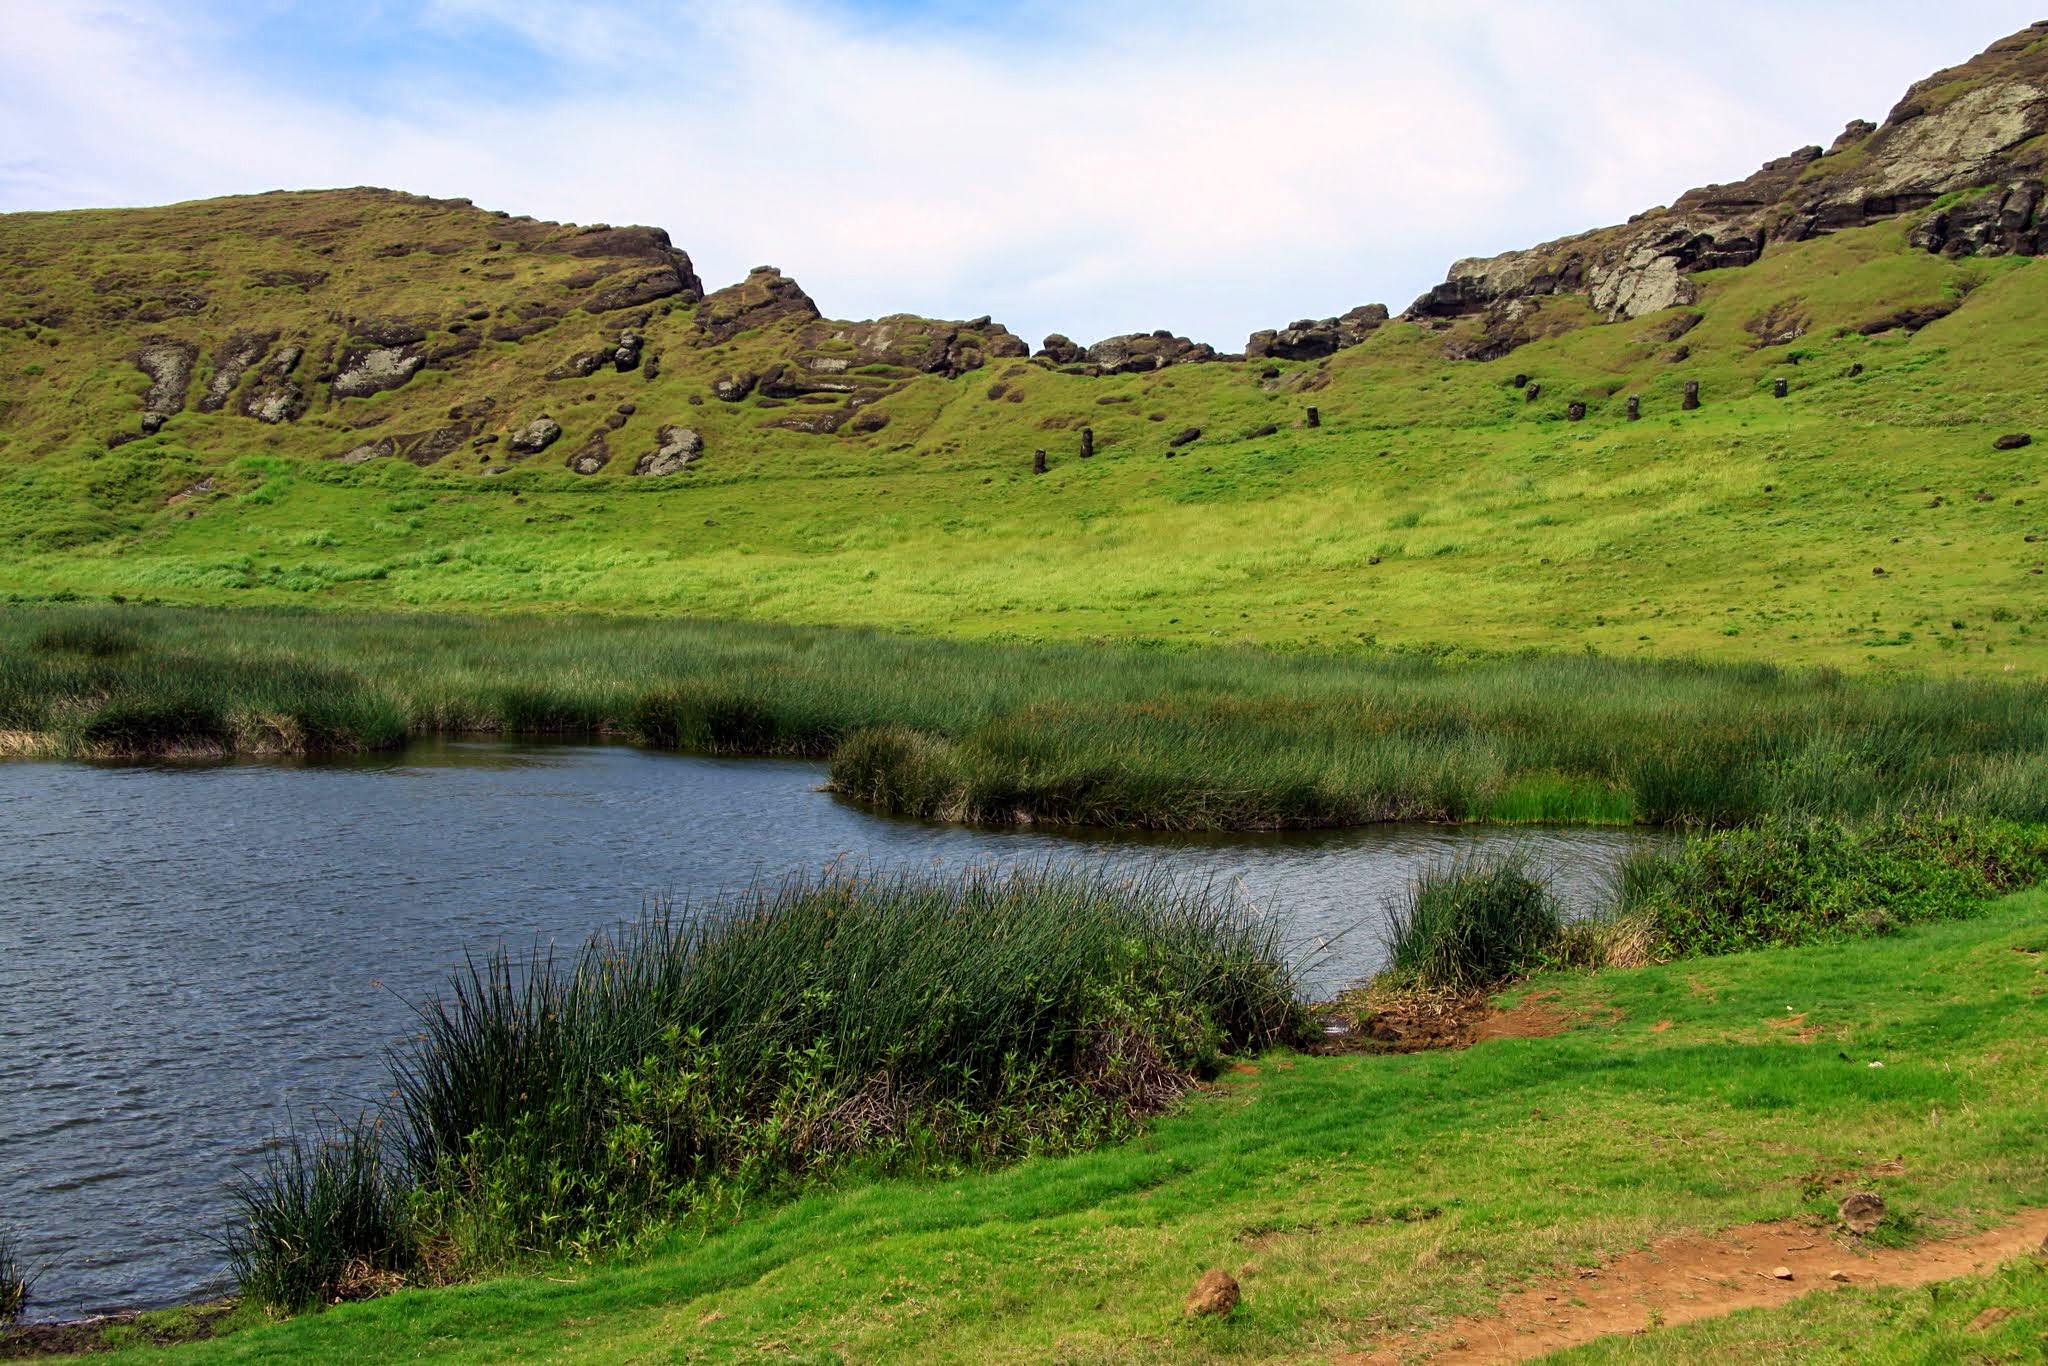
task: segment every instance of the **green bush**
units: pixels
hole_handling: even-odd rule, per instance
[[[1969,914],[1983,899],[2048,878],[2048,828],[1960,817],[1913,816],[1897,818],[1858,829],[1834,821],[1775,818],[1693,839],[1677,855],[1630,868],[1624,906],[1651,919],[1665,953],[1685,957],[1888,933],[1907,924]]]
[[[1388,981],[1425,990],[1471,990],[1499,986],[1544,965],[1557,949],[1564,932],[1563,911],[1546,884],[1530,872],[1526,859],[1516,854],[1486,854],[1427,870],[1414,879],[1394,915],[1388,941]]]

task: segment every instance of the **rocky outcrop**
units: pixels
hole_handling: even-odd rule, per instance
[[[1611,322],[1695,302],[1697,272],[1754,263],[1770,242],[1802,240],[1931,208],[1946,196],[1987,186],[2003,188],[1935,215],[1917,227],[1914,239],[1933,251],[2013,253],[2040,250],[2040,187],[2048,156],[2048,20],[1994,45],[1979,57],[1915,85],[1881,125],[1853,122],[1829,148],[1808,147],[1768,163],[1744,182],[1704,187],[1622,225],[1491,258],[1456,262],[1446,281],[1416,301],[1405,316],[1425,323],[1468,316],[1508,300],[1567,293],[1582,294]]]
[[[1297,321],[1282,329],[1254,332],[1248,340],[1244,356],[1249,360],[1277,359],[1295,361],[1317,360],[1361,343],[1390,318],[1389,309],[1382,304],[1359,306],[1338,317]]]
[[[295,420],[305,412],[307,404],[305,392],[293,375],[303,356],[303,348],[288,344],[269,356],[258,369],[256,376],[243,395],[239,409],[243,415],[272,425]]]
[[[569,469],[578,474],[587,476],[596,474],[609,462],[610,456],[605,435],[600,432],[594,434],[576,451],[569,456],[566,462]]]
[[[1172,365],[1209,362],[1221,358],[1214,347],[1160,329],[1148,334],[1125,334],[1104,339],[1087,348],[1084,360],[1095,372],[1104,375],[1153,372]]]
[[[339,368],[330,384],[330,394],[336,399],[365,397],[401,387],[421,369],[424,363],[424,354],[417,345],[351,348],[343,353]]]
[[[1908,237],[1912,244],[1932,253],[1953,256],[2039,255],[2048,239],[2048,224],[2043,223],[2044,185],[2041,179],[2029,179],[1979,194],[1923,219]]]
[[[1054,333],[1045,337],[1041,348],[1035,355],[1058,366],[1077,365],[1086,360],[1086,348],[1081,347],[1063,334]]]
[[[986,316],[964,322],[923,318],[917,315],[899,314],[864,322],[821,321],[804,328],[797,334],[798,366],[813,373],[843,373],[879,366],[897,370],[955,378],[985,365],[989,360],[1025,358],[1030,352],[1026,343]]]
[[[217,348],[212,359],[213,372],[196,407],[197,411],[209,413],[222,410],[228,403],[249,368],[259,363],[277,339],[277,333],[245,333],[235,334]]]
[[[184,410],[198,348],[188,342],[160,340],[144,344],[131,357],[132,363],[152,381],[144,397],[144,414],[156,417],[168,417]]]
[[[736,371],[721,375],[712,384],[713,395],[722,401],[733,403],[741,402],[752,393],[760,377],[752,371]]]
[[[700,457],[703,449],[703,438],[694,429],[665,425],[659,430],[657,448],[640,456],[632,470],[635,476],[665,476],[678,472]]]
[[[756,266],[743,281],[706,295],[696,311],[695,322],[705,344],[722,344],[743,333],[789,318],[808,323],[823,317],[814,302],[794,280],[772,266]]]
[[[691,305],[705,296],[688,254],[674,247],[666,231],[648,227],[615,227],[599,224],[539,243],[534,250],[606,263],[589,277],[579,277],[587,287],[603,284],[579,304],[584,312],[601,313],[642,306],[666,299]]]

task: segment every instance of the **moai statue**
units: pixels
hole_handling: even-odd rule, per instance
[[[1079,456],[1083,459],[1092,458],[1095,452],[1094,434],[1092,428],[1084,427],[1081,431]]]
[[[1048,469],[1047,455],[1043,448],[1035,451],[1033,459],[1033,473],[1041,475],[1046,473]]]
[[[1630,395],[1627,401],[1626,410],[1627,420],[1632,422],[1641,420],[1641,399],[1639,395]]]
[[[1532,383],[1527,386],[1525,393],[1525,401],[1531,403],[1537,401],[1542,392],[1542,386],[1537,383]]]
[[[1698,380],[1687,381],[1684,387],[1684,397],[1682,403],[1682,410],[1687,411],[1697,410],[1701,407],[1699,394],[1700,386]]]
[[[1585,419],[1587,412],[1587,405],[1581,401],[1573,401],[1568,406],[1567,414],[1568,420],[1575,423]]]
[[[1789,380],[1781,377],[1774,380],[1773,395],[1775,399],[1783,399],[1788,396],[1789,388]]]
[[[1526,374],[1517,374],[1513,380],[1512,387],[1519,389],[1523,389],[1527,387],[1530,381],[1530,377]]]
[[[1319,428],[1321,424],[1320,413],[1318,407],[1307,407],[1305,414],[1305,423],[1308,428]]]

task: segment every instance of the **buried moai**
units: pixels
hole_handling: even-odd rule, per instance
[[[1693,411],[1700,408],[1700,385],[1698,381],[1694,380],[1685,382],[1682,410],[1687,411]]]
[[[1587,414],[1587,405],[1582,401],[1573,401],[1568,405],[1567,414],[1568,420],[1575,423],[1583,421]]]
[[[1305,409],[1305,425],[1309,428],[1320,428],[1321,422],[1319,408],[1311,406]]]
[[[1048,467],[1047,452],[1041,448],[1034,452],[1033,461],[1033,473],[1041,475],[1047,473]]]
[[[1788,396],[1789,388],[1789,382],[1787,378],[1779,377],[1774,380],[1773,389],[1773,397],[1777,399],[1783,399]]]
[[[1632,422],[1641,420],[1641,400],[1640,395],[1630,395],[1627,400],[1626,409],[1627,420]]]
[[[1088,459],[1093,457],[1095,453],[1095,441],[1092,427],[1083,427],[1080,433],[1080,439],[1079,458]]]
[[[1525,389],[1525,402],[1533,403],[1539,399],[1542,392],[1542,385],[1538,383],[1530,383]]]

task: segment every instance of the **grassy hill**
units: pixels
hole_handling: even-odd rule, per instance
[[[757,335],[693,351],[681,312],[648,326],[660,377],[606,371],[562,382],[519,371],[521,343],[491,343],[460,370],[427,370],[397,392],[335,402],[292,425],[267,428],[236,415],[179,414],[157,435],[105,449],[104,431],[132,413],[148,380],[126,363],[118,330],[0,331],[7,415],[0,441],[0,582],[17,595],[120,595],[184,602],[626,610],[832,622],[1024,639],[1115,637],[1333,647],[1447,642],[1494,648],[1565,642],[1599,649],[2042,672],[2048,497],[2038,450],[1994,451],[1997,435],[2048,426],[2048,281],[2023,258],[1957,262],[1913,250],[1892,224],[1793,245],[1754,266],[1706,276],[1696,308],[1568,332],[1485,363],[1446,361],[1441,333],[1400,322],[1322,363],[1219,363],[1105,378],[1059,374],[1026,361],[996,362],[954,379],[923,375],[872,405],[892,419],[880,432],[812,435],[773,426],[782,411],[707,398],[712,378],[784,339]],[[510,466],[468,446],[425,468],[400,458],[333,460],[374,433],[423,427],[501,383],[494,424],[508,430],[546,407],[572,449],[630,404],[612,446],[653,449],[659,426],[687,422],[703,434],[704,454],[679,476],[636,479],[626,458],[584,477],[544,454]],[[1919,331],[1860,332],[1888,314],[1949,303],[1961,306]],[[1759,346],[1750,324],[1776,310],[1807,318],[1791,345]],[[62,215],[0,221],[6,240],[80,229]],[[1701,411],[1679,411],[1686,380],[1702,384]],[[1667,338],[1695,313],[1682,363]],[[1543,385],[1534,403],[1508,382],[1521,373]],[[1081,425],[1094,429],[1097,456],[1078,458]],[[1626,395],[1642,395],[1643,421],[1625,420]],[[201,206],[156,215],[204,219]]]
[[[1029,640],[1571,648],[2042,675],[2048,524],[2039,447],[1994,450],[1997,437],[2048,428],[2048,277],[2032,267],[2035,191],[1987,184],[1882,200],[1901,212],[1837,231],[1779,226],[1752,264],[1685,273],[1676,305],[1635,316],[1596,310],[1604,284],[1570,292],[1584,242],[1619,251],[1621,228],[1539,250],[1546,283],[1474,308],[1431,305],[1315,360],[1222,358],[1144,371],[1031,348],[990,320],[833,323],[772,267],[707,295],[685,256],[653,229],[572,228],[377,189],[281,193],[151,209],[0,215],[0,591],[18,599],[116,596],[187,603],[630,612],[874,625],[910,631]],[[1759,175],[1776,195],[1881,183],[1887,147],[1925,147],[1928,119],[2032,86],[2048,34],[2031,30],[1918,88],[1885,128]],[[1917,183],[2033,173],[2038,137],[1990,163],[1954,161]],[[1465,261],[1494,290],[1504,268]],[[1187,362],[1207,353],[1139,339]]]

